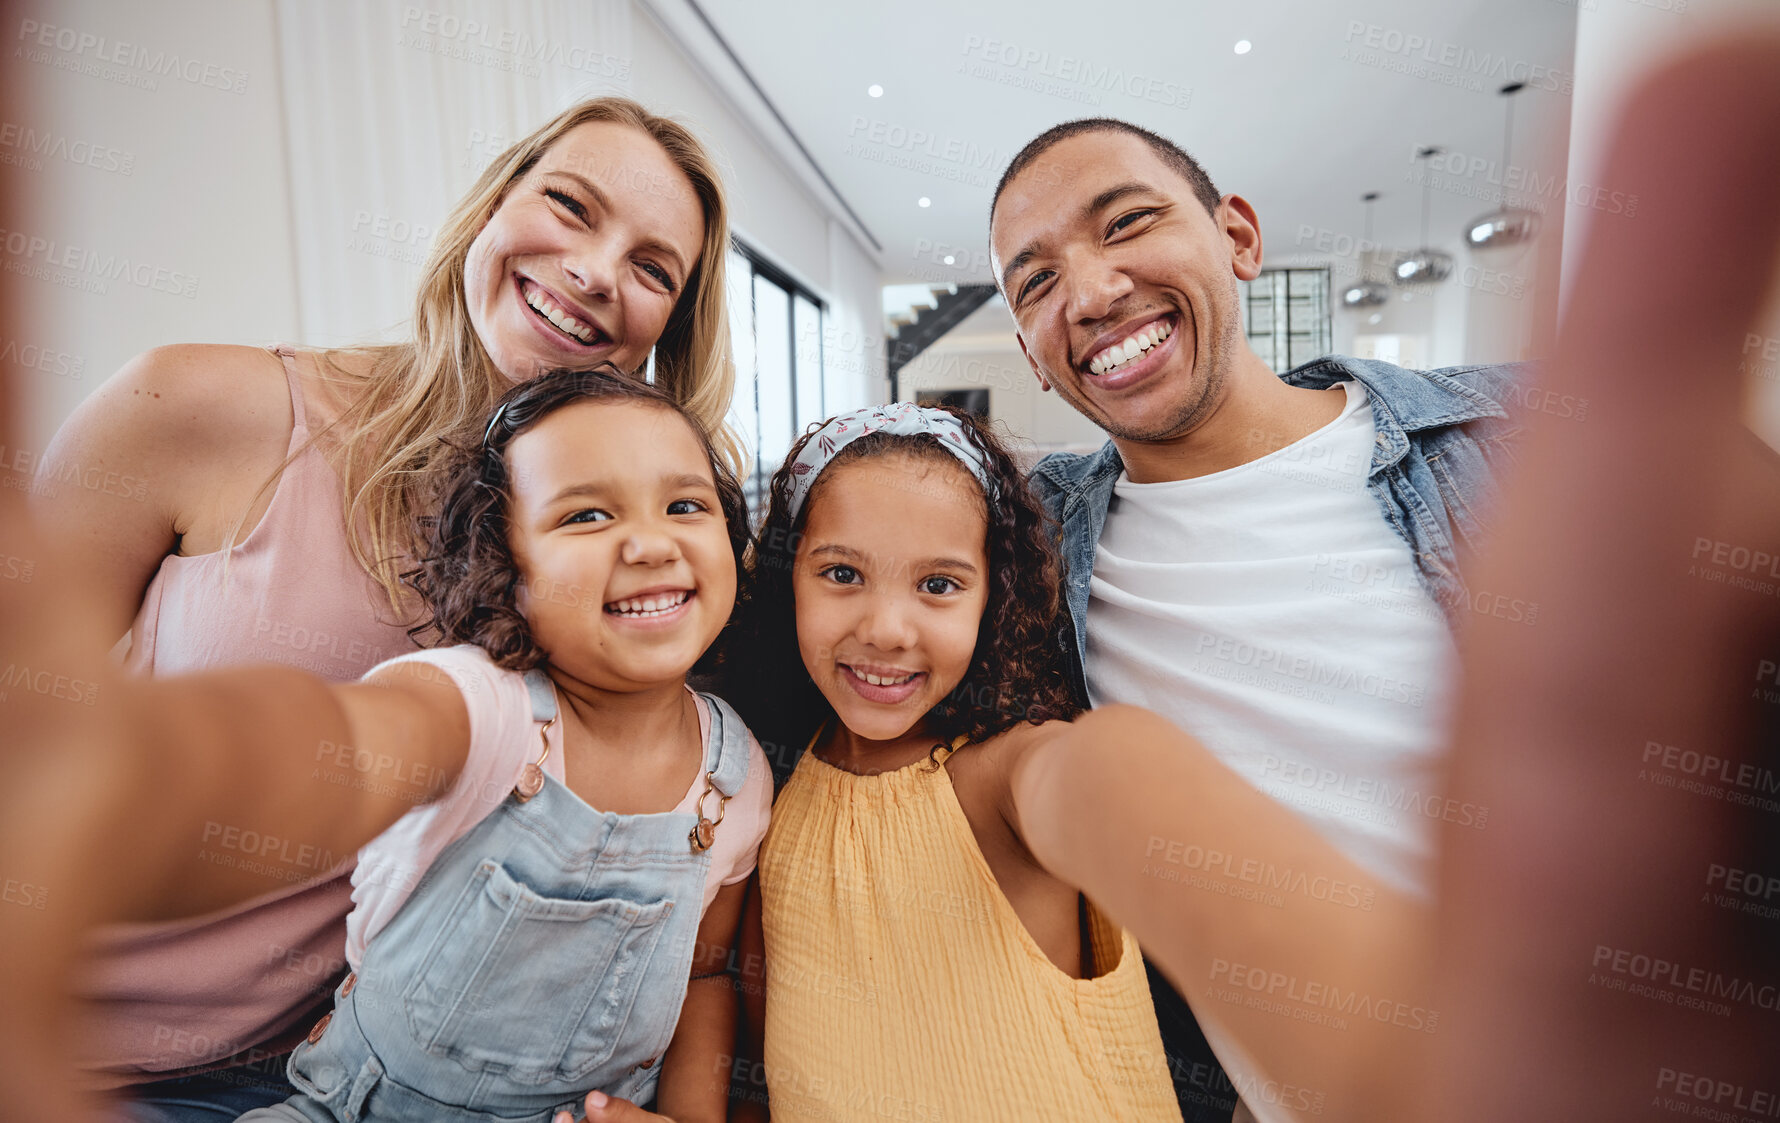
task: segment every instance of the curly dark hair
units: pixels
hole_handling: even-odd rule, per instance
[[[1057,634],[1062,600],[1054,524],[1030,491],[1022,471],[985,422],[960,410],[937,406],[954,415],[982,454],[997,498],[988,507],[987,555],[990,576],[988,596],[970,665],[957,687],[925,716],[936,738],[947,743],[962,733],[971,744],[981,742],[1023,721],[1072,720],[1080,711],[1066,680]],[[772,480],[768,513],[758,532],[734,629],[728,634],[735,656],[726,660],[718,691],[741,713],[772,762],[777,781],[782,785],[815,731],[833,716],[833,710],[806,672],[797,643],[792,575],[798,546],[809,513],[823,490],[826,472],[815,480],[796,518],[791,516],[792,465],[818,429],[814,427],[796,442]],[[931,435],[895,435],[876,431],[842,447],[828,467],[893,454],[959,466],[959,461]]]
[[[523,580],[509,545],[510,474],[505,452],[514,439],[560,408],[584,400],[640,402],[671,411],[686,421],[698,440],[714,478],[736,564],[738,590],[745,576],[745,559],[752,540],[743,490],[715,453],[710,437],[687,410],[658,388],[626,375],[607,362],[592,370],[554,370],[514,387],[498,401],[484,433],[448,442],[449,450],[440,461],[433,488],[438,514],[417,519],[416,540],[426,544],[425,555],[402,579],[419,593],[430,618],[409,630],[410,635],[437,645],[469,643],[481,647],[498,666],[522,672],[546,662],[546,654],[536,643],[516,598]],[[716,643],[702,657],[696,669],[714,673],[722,643]]]

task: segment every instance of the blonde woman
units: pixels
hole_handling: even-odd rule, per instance
[[[413,611],[397,577],[410,553],[426,470],[446,437],[471,429],[506,389],[550,369],[611,363],[641,379],[653,350],[655,381],[711,431],[721,435],[733,388],[723,278],[728,231],[725,196],[711,160],[686,128],[617,97],[576,104],[499,156],[442,224],[416,298],[412,338],[396,344],[320,352],[199,344],[157,348],[137,357],[74,411],[39,468],[38,513],[83,561],[82,588],[117,636],[130,631],[126,667],[155,675],[266,661],[295,665],[335,681],[353,681],[378,662],[412,648]],[[344,919],[352,903],[343,858],[220,823],[206,839],[209,860],[245,871],[277,866],[254,903],[202,919],[107,930],[97,968],[85,984],[93,1017],[83,1040],[82,1067],[125,1099],[119,1117],[145,1123],[220,1121],[291,1095],[283,1061],[343,973]],[[130,488],[66,486],[96,467],[133,478]],[[330,750],[365,784],[393,779],[338,745]],[[719,453],[740,469],[735,441],[720,435]]]

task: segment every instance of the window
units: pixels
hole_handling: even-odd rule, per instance
[[[827,416],[823,391],[823,302],[739,241],[735,241],[728,257],[728,293],[737,382],[730,420],[755,462],[752,474],[743,483],[754,521],[764,518],[769,481],[798,435]]]
[[[1327,268],[1264,269],[1254,281],[1243,284],[1242,306],[1248,340],[1254,352],[1278,374],[1328,354],[1332,349],[1332,326],[1330,272]]]

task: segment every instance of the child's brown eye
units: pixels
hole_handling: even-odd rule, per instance
[[[851,566],[837,564],[821,571],[820,575],[829,578],[837,583],[845,585],[857,583],[859,573]]]
[[[958,585],[952,579],[944,577],[935,576],[924,578],[920,584],[922,591],[934,595],[943,595],[955,589]]]

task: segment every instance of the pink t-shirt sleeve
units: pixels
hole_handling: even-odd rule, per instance
[[[441,798],[413,809],[361,850],[353,878],[353,910],[347,918],[347,959],[355,970],[360,966],[365,946],[395,916],[439,853],[503,803],[526,760],[536,758],[539,745],[522,676],[496,666],[480,648],[463,645],[424,651],[389,660],[366,674],[400,663],[423,662],[439,668],[459,690],[467,707],[471,739],[463,770]],[[560,752],[545,767],[560,779]]]
[[[764,754],[750,732],[746,736],[749,768],[741,788],[725,807],[723,821],[717,826],[705,883],[701,913],[709,908],[722,887],[745,880],[754,870],[759,849],[767,829],[772,797],[772,777]],[[710,713],[706,698],[695,693],[706,760],[710,760]],[[701,772],[676,811],[695,812],[697,797],[704,789],[704,776]],[[706,800],[706,813],[715,814],[715,798]]]
[[[713,860],[706,893],[706,907],[714,900],[718,887],[742,882],[754,871],[760,846],[768,827],[773,793],[770,767],[759,744],[750,731],[747,735],[749,768],[741,790],[729,802],[713,848]],[[732,832],[729,839],[722,838],[725,832]]]
[[[353,879],[353,910],[347,918],[346,957],[355,971],[360,966],[366,945],[394,918],[439,853],[504,803],[526,762],[538,758],[541,747],[522,675],[497,667],[479,647],[463,645],[423,651],[392,659],[367,674],[397,663],[422,662],[439,668],[461,692],[468,711],[471,741],[463,770],[441,798],[410,811],[360,851]],[[742,881],[753,871],[768,824],[773,782],[765,755],[750,733],[748,737],[749,770],[740,791],[729,801],[714,840],[700,910],[709,909],[721,886]],[[550,730],[551,750],[543,769],[560,783],[564,776],[559,724]],[[705,758],[709,760],[710,716],[706,699],[695,694]],[[693,812],[705,779],[701,770],[675,810]],[[715,811],[714,801],[707,801],[707,811]],[[590,803],[599,804],[597,791]]]

